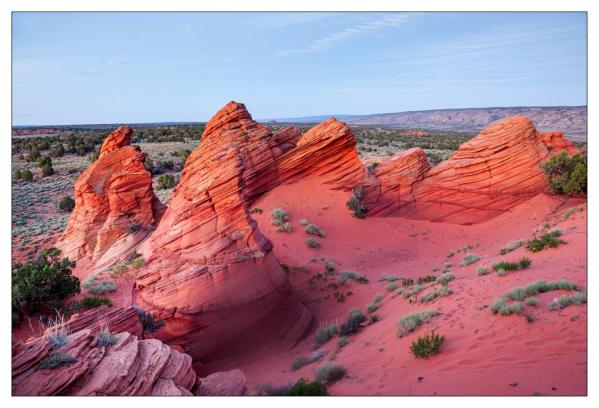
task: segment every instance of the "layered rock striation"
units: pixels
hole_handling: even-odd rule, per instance
[[[141,340],[136,336],[127,332],[112,335],[112,344],[104,345],[99,344],[99,337],[103,328],[99,326],[89,326],[68,336],[65,344],[57,348],[53,346],[46,336],[36,339],[25,344],[21,342],[12,345],[12,394],[29,396],[72,395],[84,396],[105,395],[123,396],[130,395],[192,395],[191,391],[196,381],[196,375],[192,367],[192,360],[190,356],[171,349],[168,345],[154,339]]]
[[[138,147],[129,145],[132,132],[131,127],[121,127],[109,135],[101,148],[99,158],[77,179],[74,190],[75,208],[70,216],[66,229],[56,245],[63,251],[63,256],[78,261],[84,259],[97,264],[106,264],[133,251],[136,246],[148,236],[163,213],[164,207],[153,193],[151,175],[144,166],[145,156]]]
[[[417,149],[412,149],[380,164],[374,173],[374,178],[366,179],[363,186],[365,193],[364,201],[368,207],[370,215],[394,215],[435,221],[468,224],[484,221],[502,213],[546,190],[547,182],[540,165],[553,154],[561,151],[576,152],[572,143],[565,140],[560,132],[541,133],[537,131],[530,120],[521,115],[497,122],[466,143],[462,144],[457,152],[447,160],[423,173],[426,168],[422,152]],[[411,173],[414,177],[392,178],[397,173]]]
[[[272,243],[259,231],[247,208],[251,200],[277,183],[277,159],[283,156],[274,136],[267,128],[254,122],[244,105],[231,102],[219,111],[207,124],[200,144],[189,157],[165,214],[144,248],[146,264],[138,274],[136,298],[139,305],[165,321],[166,326],[157,334],[163,341],[178,345],[195,358],[208,361],[275,344],[294,345],[305,333],[311,322],[311,315],[293,294],[286,275],[272,252]]]

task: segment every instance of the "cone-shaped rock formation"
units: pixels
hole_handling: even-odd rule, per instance
[[[136,297],[139,305],[165,321],[166,325],[157,335],[163,340],[178,345],[195,358],[207,361],[276,343],[291,346],[302,337],[311,322],[311,315],[293,295],[286,275],[272,252],[272,244],[258,229],[247,208],[252,198],[265,191],[276,182],[276,160],[280,150],[271,132],[252,120],[244,105],[231,102],[219,111],[207,124],[200,144],[188,158],[180,180],[161,222],[144,247],[145,265],[138,275]]]
[[[121,127],[108,136],[103,145],[99,157],[85,172],[80,175],[75,184],[75,207],[69,218],[68,224],[57,245],[63,251],[63,255],[74,260],[88,259],[97,264],[106,264],[132,251],[153,229],[155,224],[164,211],[164,207],[153,193],[151,176],[144,166],[145,157],[138,147],[129,145],[131,134],[131,127]]]

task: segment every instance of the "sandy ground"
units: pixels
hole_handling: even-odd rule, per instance
[[[296,184],[278,187],[258,200],[253,207],[263,209],[263,214],[254,214],[260,228],[274,243],[274,250],[281,263],[289,265],[292,285],[316,319],[313,329],[305,339],[292,350],[268,350],[243,361],[227,362],[197,367],[200,375],[239,366],[247,374],[251,387],[261,383],[280,385],[301,378],[312,378],[314,369],[332,360],[348,369],[348,377],[331,386],[330,393],[337,395],[582,395],[587,393],[587,306],[572,306],[561,311],[549,311],[545,304],[561,293],[552,291],[538,296],[539,306],[524,308],[536,319],[530,324],[523,315],[501,316],[491,314],[489,304],[513,287],[523,286],[539,279],[553,280],[568,279],[586,288],[586,203],[582,200],[568,200],[542,194],[507,213],[481,224],[469,226],[436,223],[398,218],[369,218],[361,220],[352,217],[346,207],[347,193],[329,190],[310,180]],[[337,337],[320,348],[327,353],[323,359],[293,372],[290,367],[294,357],[312,355],[313,334],[320,324],[344,321],[351,307],[365,308],[378,292],[386,295],[377,313],[380,320],[352,335],[348,344],[335,354]],[[449,264],[456,279],[448,284],[454,293],[427,304],[411,303],[400,296],[393,298],[379,278],[387,273],[417,279]],[[547,221],[561,230],[567,244],[533,254],[522,247],[504,256],[499,255],[500,248],[516,238],[529,239],[535,229]],[[324,273],[323,258],[334,260],[337,271],[354,270],[369,277],[369,284],[351,282],[345,285],[352,292],[341,304],[333,295],[333,289],[320,277]],[[433,329],[446,337],[441,353],[427,360],[415,360],[409,349],[411,342],[420,335]],[[401,339],[396,336],[397,321],[407,313],[435,309],[442,313],[427,324]],[[533,260],[530,268],[499,277],[494,273],[477,277],[476,268],[500,260],[516,260],[526,255]],[[308,236],[298,221],[307,218],[327,233],[319,249],[308,248],[304,241]],[[276,232],[270,222],[270,211],[278,206],[288,211],[294,230],[290,233]],[[474,245],[471,251],[484,258],[473,265],[462,267],[463,251],[447,258],[450,251]],[[582,209],[564,221],[561,214],[572,205]]]

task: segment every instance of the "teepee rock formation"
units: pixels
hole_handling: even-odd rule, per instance
[[[412,218],[455,223],[470,224],[484,221],[502,213],[546,190],[547,181],[539,165],[549,159],[551,155],[563,150],[572,153],[576,151],[572,143],[564,139],[561,132],[542,133],[537,131],[530,120],[522,116],[515,116],[495,123],[484,130],[477,136],[460,146],[459,150],[447,160],[430,169],[420,178],[422,163],[417,160],[413,170],[420,180],[414,179],[410,194],[405,186],[406,194],[399,194],[399,204],[394,196],[391,201],[376,189],[366,189],[365,202],[370,203],[369,214],[397,215]],[[381,184],[385,184],[382,172],[386,167],[382,165],[376,172]],[[406,164],[399,159],[398,165],[402,167]]]
[[[298,141],[295,148],[280,157],[277,168],[279,183],[293,183],[312,175],[319,177],[322,183],[329,185],[331,188],[349,190],[364,178],[364,169],[356,150],[356,142],[354,134],[346,124],[333,118],[330,118],[308,130]]]
[[[269,130],[253,121],[243,104],[231,102],[219,111],[207,124],[200,144],[189,157],[168,207],[157,228],[144,247],[145,265],[138,274],[136,299],[140,306],[165,321],[166,325],[157,335],[163,341],[181,346],[192,357],[207,361],[277,344],[291,347],[302,337],[311,323],[311,315],[292,293],[287,276],[272,252],[272,244],[258,229],[249,212],[248,206],[252,199],[265,191],[276,182],[277,142]]]
[[[70,216],[66,229],[56,245],[63,250],[63,256],[79,261],[85,259],[97,264],[107,264],[133,250],[153,229],[165,209],[153,192],[151,175],[144,166],[145,156],[138,147],[129,145],[132,131],[130,127],[120,127],[107,137],[101,149],[99,157],[85,172],[80,175],[75,184],[75,208]]]

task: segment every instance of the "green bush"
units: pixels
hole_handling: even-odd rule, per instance
[[[549,181],[549,188],[556,194],[571,196],[582,194],[586,194],[587,190],[587,159],[586,154],[579,153],[569,157],[567,152],[562,152],[553,157],[545,163],[541,164],[541,168],[544,170],[545,174]]]
[[[22,172],[22,179],[25,181],[31,181],[33,178],[33,174],[30,170],[26,169],[25,168]]]
[[[453,292],[450,288],[446,287],[441,287],[439,288],[434,290],[428,293],[420,298],[420,302],[423,303],[429,302],[434,300],[438,298],[439,297],[445,297],[451,295]]]
[[[523,257],[516,262],[514,261],[502,261],[492,264],[494,270],[499,273],[499,270],[508,271],[514,271],[528,268],[532,262],[529,258]]]
[[[537,252],[541,251],[547,247],[552,248],[558,247],[560,244],[564,244],[566,242],[558,238],[562,235],[560,230],[554,230],[545,233],[538,237],[534,237],[528,241],[526,247],[529,251],[533,252]]]
[[[572,305],[580,305],[587,302],[587,296],[586,292],[579,292],[569,295],[562,295],[556,299],[548,303],[547,306],[549,310],[558,310],[566,308]]]
[[[480,276],[486,275],[489,274],[489,267],[486,265],[481,265],[481,266],[477,268],[477,275]]]
[[[427,358],[438,353],[444,341],[445,337],[437,335],[433,332],[432,334],[426,334],[420,337],[416,340],[412,342],[410,349],[416,358]]]
[[[108,298],[104,297],[92,296],[88,296],[83,299],[77,304],[80,308],[89,309],[99,307],[103,305],[110,306],[108,307],[112,306],[112,302]]]
[[[357,218],[365,218],[368,211],[367,207],[365,207],[362,203],[363,196],[363,192],[362,187],[353,187],[353,192],[352,196],[349,201],[345,204],[353,211],[353,216]]]
[[[175,179],[173,175],[169,174],[162,174],[158,179],[158,184],[157,189],[160,190],[170,189],[174,187],[175,185]]]
[[[54,170],[51,164],[46,164],[41,168],[42,170],[42,174],[44,177],[53,175],[54,174]]]
[[[75,201],[69,196],[64,196],[59,203],[59,208],[64,211],[69,212],[70,212],[74,209],[75,205]]]
[[[41,156],[37,161],[38,168],[39,167],[43,169],[44,166],[52,166],[52,161],[50,157],[46,156]]]
[[[329,395],[327,391],[326,386],[317,380],[311,382],[307,382],[302,378],[292,386],[285,394],[287,396],[327,396]]]
[[[12,265],[12,303],[13,323],[18,325],[24,316],[29,315],[46,309],[61,308],[65,299],[80,292],[80,282],[78,278],[72,275],[72,269],[77,264],[67,258],[59,259],[61,252],[58,248],[51,247],[43,250],[35,261],[24,264],[17,263]]]

